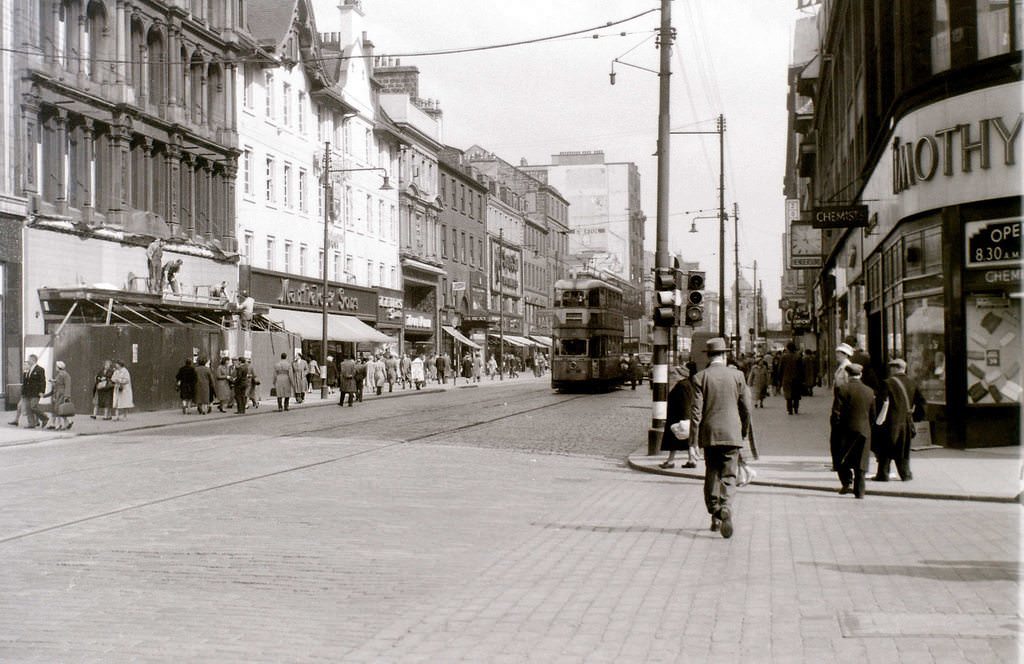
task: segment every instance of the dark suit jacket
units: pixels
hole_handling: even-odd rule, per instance
[[[803,361],[799,353],[787,351],[782,357],[780,363],[780,377],[782,387],[788,391],[795,390],[795,392],[790,398],[799,398],[800,394],[799,390],[803,386],[804,372]]]
[[[719,446],[742,447],[749,425],[750,414],[752,410],[750,394],[742,373],[737,369],[718,363],[713,363],[692,378],[693,400],[691,412],[691,427],[698,426],[698,441],[701,447]]]
[[[847,384],[838,386],[835,390],[835,396],[832,409],[832,422],[841,431],[845,433],[851,432],[859,434],[869,442],[876,411],[874,391],[859,380],[850,380]]]
[[[45,371],[40,365],[34,365],[32,369],[28,372],[23,373],[22,396],[26,398],[39,398],[42,394],[46,392],[46,382]]]

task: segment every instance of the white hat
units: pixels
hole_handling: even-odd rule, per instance
[[[848,356],[848,357],[852,357],[854,353],[854,349],[849,345],[845,343],[840,343],[836,348],[836,352],[842,353]]]
[[[66,367],[65,363],[62,361],[57,361],[55,364],[57,369],[64,370]]]

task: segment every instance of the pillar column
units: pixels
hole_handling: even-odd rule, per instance
[[[68,139],[67,132],[67,116],[65,111],[59,110],[52,120],[54,129],[53,162],[52,174],[55,179],[55,194],[54,201],[60,214],[67,210],[67,143]]]
[[[213,181],[212,164],[204,161],[203,170],[204,189],[201,204],[205,212],[206,221],[203,233],[206,239],[212,239],[213,235],[212,229],[213,225],[213,212],[215,203],[215,199],[213,189]]]
[[[168,177],[167,196],[167,222],[170,228],[171,237],[177,235],[181,224],[180,213],[182,157],[182,151],[180,145],[180,136],[175,135],[166,147],[166,166],[165,171]]]
[[[224,163],[224,202],[225,206],[224,215],[224,222],[222,238],[223,245],[226,251],[237,251],[236,226],[236,194],[237,161],[232,160]]]
[[[89,54],[85,52],[86,36],[87,29],[86,28],[87,18],[85,5],[88,3],[84,1],[81,6],[83,12],[77,16],[77,22],[78,39],[77,48],[74,54],[76,58],[72,63],[72,68],[79,78],[80,83],[85,76],[86,62]],[[94,37],[90,34],[90,38]]]
[[[38,96],[33,93],[24,93],[22,97],[22,103],[21,107],[22,117],[21,147],[22,179],[22,187],[26,194],[41,194],[39,171],[39,122],[40,100]]]
[[[142,142],[144,171],[141,179],[144,189],[142,201],[145,211],[150,212],[154,212],[154,182],[153,147],[153,140],[148,137],[144,137]]]
[[[237,68],[236,64],[232,62],[226,66],[224,97],[224,115],[223,124],[224,128],[230,131],[235,131],[235,116],[237,84]]]
[[[209,127],[211,122],[211,110],[209,106],[208,81],[208,75],[209,63],[204,63],[200,68],[201,77],[200,80],[200,98],[196,106],[199,110],[199,116],[197,124],[205,127]]]
[[[82,187],[82,199],[80,207],[89,215],[94,205],[94,192],[96,187],[95,176],[96,153],[95,148],[95,127],[93,119],[85,118],[81,129],[82,145],[81,157],[84,167],[81,171],[85,174]]]

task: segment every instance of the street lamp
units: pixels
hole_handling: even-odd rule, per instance
[[[328,323],[328,302],[327,293],[329,285],[328,274],[328,252],[330,221],[330,211],[332,199],[332,194],[329,175],[333,173],[368,171],[382,171],[383,183],[378,189],[382,191],[392,190],[387,170],[382,167],[375,167],[331,169],[330,143],[328,140],[324,147],[323,169],[322,178],[324,186],[324,217],[322,275],[321,311],[322,319],[321,352],[321,375],[322,379],[321,398],[326,400],[328,393],[328,387],[326,379],[327,363]]]

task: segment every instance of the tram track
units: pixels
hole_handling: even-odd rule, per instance
[[[132,504],[64,520],[0,537],[0,546],[103,519],[243,485],[335,464],[358,457],[385,452],[405,444],[422,441],[487,425],[566,404],[590,395],[560,395],[547,392],[527,401],[545,400],[549,402],[519,407],[511,411],[495,412],[495,406],[506,406],[511,402],[507,394],[478,401],[442,406],[431,411],[433,417],[442,411],[453,415],[470,407],[474,412],[496,414],[472,422],[432,428],[417,435],[366,446],[345,453],[252,475],[140,501]],[[352,436],[351,427],[362,425],[380,426],[380,416],[376,415],[332,423],[324,427],[297,429],[284,434],[280,432],[248,438],[232,446],[242,448],[277,438],[317,438],[316,434],[322,434],[342,428],[348,429],[346,436]],[[152,457],[117,463],[77,468],[60,474],[19,480],[23,482],[57,479],[62,476],[99,471],[117,465],[137,465],[153,461]],[[181,453],[181,449],[173,449],[160,456],[165,457]],[[166,428],[188,427],[193,423],[183,423]],[[131,435],[132,431],[113,435],[119,438]],[[519,399],[519,406],[526,405]]]

